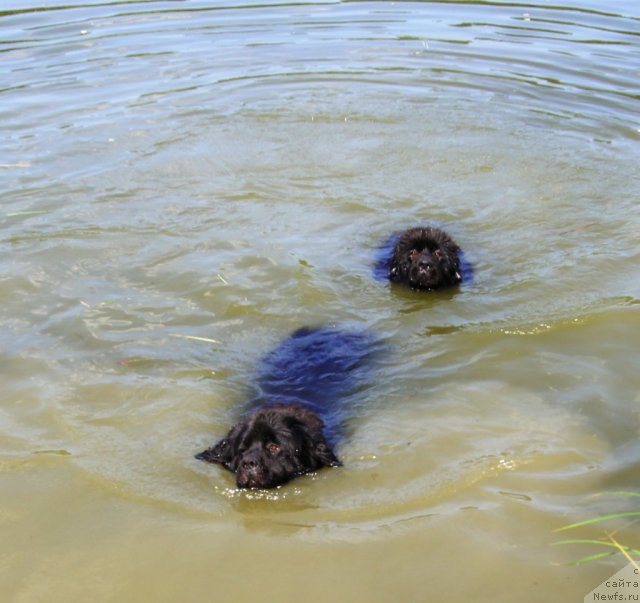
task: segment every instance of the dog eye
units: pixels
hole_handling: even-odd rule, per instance
[[[275,454],[279,452],[280,451],[280,447],[278,444],[274,443],[269,443],[266,447],[267,449],[270,453]]]

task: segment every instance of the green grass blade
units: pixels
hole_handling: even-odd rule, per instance
[[[591,525],[625,517],[640,517],[640,511],[635,511],[631,512],[624,512],[607,515],[593,518],[558,528],[553,531],[558,532],[585,526]]]
[[[617,553],[613,551],[606,552],[597,554],[593,554],[571,562],[570,561],[569,565],[579,565],[587,563],[596,560],[611,557]]]
[[[624,550],[630,553],[636,554],[640,552],[633,549],[627,546],[606,541],[602,540],[590,539],[572,539],[568,540],[564,540],[551,543],[553,545],[580,544],[594,544],[596,545],[614,548],[617,550]]]
[[[600,492],[592,496],[602,497],[600,496],[621,496],[636,497],[640,497],[640,492],[624,491],[604,491],[606,492]]]

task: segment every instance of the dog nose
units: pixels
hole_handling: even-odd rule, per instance
[[[243,469],[251,469],[256,468],[257,464],[255,460],[243,460],[241,464]]]
[[[423,270],[428,271],[433,269],[434,265],[432,261],[430,260],[423,259],[418,262],[418,267]]]

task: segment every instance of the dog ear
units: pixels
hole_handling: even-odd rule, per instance
[[[342,466],[342,462],[338,459],[324,438],[323,436],[320,440],[315,442],[312,448],[311,452],[313,459],[317,461],[319,465],[330,466],[336,467],[337,466]]]
[[[317,468],[323,466],[342,466],[342,464],[336,456],[327,442],[322,431],[324,427],[323,421],[314,413],[306,409],[299,410],[300,416],[294,417],[287,417],[284,421],[288,428],[295,432],[297,431],[302,442],[301,447],[306,457],[305,463],[311,469]]]
[[[232,448],[228,438],[224,438],[214,446],[203,451],[195,455],[196,459],[212,463],[216,463],[228,466],[231,462],[233,455]]]

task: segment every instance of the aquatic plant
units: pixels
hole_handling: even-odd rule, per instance
[[[631,510],[603,515],[566,525],[555,530],[555,532],[562,532],[607,523],[623,520],[622,524],[618,523],[616,528],[610,531],[605,531],[603,537],[597,538],[572,539],[555,542],[552,545],[563,545],[572,544],[589,545],[597,547],[597,551],[572,562],[573,566],[619,554],[625,557],[639,569],[640,549],[636,546],[623,543],[617,536],[621,532],[640,521],[640,510]],[[640,492],[626,492],[604,492],[595,496],[609,496],[640,497]]]

